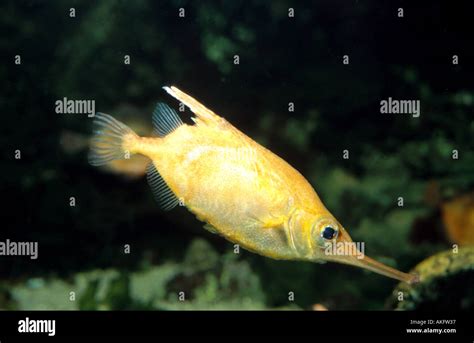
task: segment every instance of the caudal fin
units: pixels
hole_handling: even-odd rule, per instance
[[[90,151],[88,157],[89,163],[94,166],[101,166],[115,160],[129,158],[130,152],[125,149],[124,141],[132,136],[138,136],[129,127],[111,116],[103,113],[97,113],[93,122],[93,137],[90,144]]]

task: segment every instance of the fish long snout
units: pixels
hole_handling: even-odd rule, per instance
[[[357,260],[357,265],[362,268],[372,271],[385,276],[405,282],[409,284],[414,284],[419,282],[420,278],[418,274],[410,273],[405,273],[396,269],[395,269],[366,256],[361,259]]]

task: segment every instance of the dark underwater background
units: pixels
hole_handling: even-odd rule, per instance
[[[382,1],[144,1],[2,1],[0,8],[1,93],[2,213],[0,240],[35,241],[39,243],[39,258],[0,256],[0,309],[310,309],[349,310],[396,309],[472,309],[474,301],[474,122],[474,57],[472,16],[466,7],[439,2]],[[426,260],[419,269],[427,281],[411,288],[379,275],[348,266],[272,260],[246,251],[234,255],[233,244],[203,229],[203,224],[183,207],[164,213],[158,208],[144,177],[133,178],[92,167],[87,162],[87,144],[92,120],[83,114],[56,114],[55,101],[65,98],[95,100],[96,110],[112,114],[142,132],[151,132],[151,113],[158,100],[177,108],[178,104],[160,88],[165,85],[178,86],[297,168],[312,184],[328,208],[356,240],[365,242],[365,254],[405,272]],[[380,101],[388,98],[421,100],[421,116],[380,114]],[[15,55],[21,55],[21,65],[15,65]],[[185,18],[178,16],[180,8],[185,8]],[[124,64],[124,55],[130,55],[130,64]],[[349,55],[349,64],[343,64],[343,55]],[[21,150],[21,159],[15,159],[15,150]],[[458,55],[458,64],[453,64],[453,55]],[[347,148],[350,159],[342,159]],[[287,16],[292,7],[296,16]],[[189,121],[189,111],[181,116]],[[128,243],[131,253],[123,253]],[[402,288],[403,300],[397,299]],[[184,292],[185,302],[178,298]]]

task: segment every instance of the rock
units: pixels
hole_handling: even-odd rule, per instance
[[[387,302],[388,307],[397,310],[457,310],[474,308],[474,247],[463,247],[463,248],[449,250],[434,255],[423,261],[414,268],[412,272],[418,273],[420,277],[420,282],[416,284],[410,285],[401,282],[395,289]]]

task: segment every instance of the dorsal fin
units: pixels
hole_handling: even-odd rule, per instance
[[[192,119],[198,124],[202,122],[209,125],[219,125],[226,122],[223,118],[219,116],[212,111],[207,108],[195,99],[173,86],[169,87],[166,86],[162,88],[169,94],[188,107],[197,117]]]
[[[173,209],[179,202],[179,200],[173,192],[159,173],[155,166],[153,162],[150,162],[147,167],[147,179],[150,186],[152,190],[154,196],[160,207],[165,211]]]
[[[163,103],[158,103],[155,108],[153,113],[152,120],[154,128],[154,133],[161,137],[165,136],[175,130],[180,126],[184,124],[178,114],[171,108],[167,105]]]

